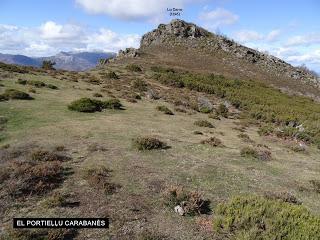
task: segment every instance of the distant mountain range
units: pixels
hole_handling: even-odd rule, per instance
[[[82,71],[90,69],[95,67],[101,58],[108,59],[114,57],[117,53],[109,52],[61,52],[53,56],[45,57],[30,57],[22,55],[0,54],[0,62],[11,64],[23,65],[28,66],[41,67],[42,61],[46,60],[50,60],[56,62],[55,68],[60,69],[78,71]]]

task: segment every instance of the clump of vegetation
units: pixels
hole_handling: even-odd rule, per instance
[[[110,99],[106,101],[102,101],[94,99],[86,98],[81,98],[81,99],[71,102],[68,106],[69,110],[81,112],[85,112],[90,113],[94,112],[101,111],[104,109],[121,109],[122,107],[120,100],[116,99]]]
[[[81,99],[73,101],[68,105],[68,109],[74,111],[91,113],[93,112],[102,111],[103,107],[103,103],[102,102],[98,100],[94,100],[89,98],[81,98]]]
[[[102,167],[87,169],[84,173],[84,178],[86,179],[90,186],[96,189],[101,190],[107,195],[109,195],[115,193],[116,191],[120,186],[116,184],[110,182],[111,172],[113,172],[109,169],[103,166],[100,166]]]
[[[47,240],[68,239],[73,239],[77,234],[77,230],[75,229],[35,229],[31,230],[21,229],[10,229],[4,233],[3,239],[22,240],[43,240],[43,239]]]
[[[245,147],[241,149],[240,153],[242,157],[250,157],[265,161],[270,160],[271,160],[271,152],[265,149],[256,148],[250,147]]]
[[[297,144],[293,144],[288,147],[295,152],[298,152],[302,153],[307,151],[307,147],[304,145]]]
[[[104,76],[110,79],[119,79],[119,77],[114,71],[110,71],[108,72],[104,75]]]
[[[10,196],[15,197],[30,195],[39,195],[47,192],[57,187],[63,181],[64,169],[59,161],[44,162],[38,161],[27,161],[25,162],[14,162],[9,166],[10,172],[10,177],[6,180],[5,185],[8,192]]]
[[[309,181],[312,186],[313,190],[318,193],[320,193],[320,180],[311,180]]]
[[[301,204],[301,200],[300,202],[292,193],[288,192],[266,192],[264,195],[265,198],[272,200],[278,200],[289,203],[296,204]]]
[[[205,120],[198,120],[194,122],[194,125],[201,127],[214,128],[214,126],[209,121]]]
[[[14,89],[6,89],[4,93],[0,95],[0,101],[3,100],[3,101],[11,99],[28,100],[32,100],[33,98],[28,94],[24,92]]]
[[[65,207],[67,204],[67,197],[66,195],[59,192],[54,192],[51,196],[46,199],[45,198],[44,205],[50,208],[59,207]]]
[[[98,98],[103,97],[103,95],[99,93],[95,93],[94,92],[93,97],[100,97]]]
[[[133,146],[139,150],[141,151],[146,150],[162,149],[166,149],[168,147],[166,143],[163,142],[156,138],[152,137],[137,137],[139,138],[133,139]]]
[[[28,83],[26,84],[34,86],[38,88],[44,87],[47,85],[43,82],[38,80],[31,80],[26,82]]]
[[[22,79],[18,79],[17,82],[18,84],[25,85],[27,84],[27,80]]]
[[[200,131],[194,131],[193,134],[198,135],[202,135],[204,134]]]
[[[159,106],[156,107],[157,110],[162,112],[168,115],[174,115],[174,113],[167,107],[163,105]]]
[[[219,104],[218,108],[216,109],[216,113],[221,116],[226,118],[227,117],[228,117],[229,110],[228,109],[224,104]]]
[[[33,161],[40,161],[44,162],[55,161],[64,161],[69,159],[67,156],[55,153],[55,152],[43,150],[41,149],[37,149],[32,151],[31,151],[30,155],[30,159]]]
[[[0,69],[4,70],[4,71],[20,73],[25,74],[25,73],[29,73],[29,69],[30,70],[34,69],[31,67],[23,66],[19,66],[15,65],[7,64],[0,62]]]
[[[201,107],[200,109],[199,107],[199,112],[207,114],[212,112],[212,109],[211,109],[207,107]]]
[[[55,90],[59,89],[58,88],[58,87],[52,84],[47,84],[47,86],[46,84],[47,88]]]
[[[44,60],[42,63],[42,64],[41,68],[47,70],[55,70],[55,68],[53,67],[56,63],[50,60]]]
[[[103,101],[103,108],[106,109],[118,109],[116,110],[122,109],[123,105],[121,103],[119,99],[113,98],[105,101]]]
[[[320,238],[320,218],[311,214],[306,208],[300,205],[296,205],[280,201],[267,199],[259,196],[240,196],[232,199],[226,203],[219,204],[215,211],[216,216],[213,221],[213,229],[219,233],[228,234],[234,239],[259,239],[263,240],[276,239],[292,240],[297,239],[316,239]]]
[[[140,66],[135,64],[130,64],[126,66],[126,69],[130,71],[137,72],[141,72],[142,70]]]
[[[132,87],[135,89],[139,90],[141,92],[147,91],[148,88],[146,87],[148,86],[145,81],[144,81],[140,79],[135,79],[132,83]]]
[[[183,187],[179,186],[170,186],[164,193],[164,200],[166,205],[171,208],[175,208],[177,206],[181,207],[182,211],[178,214],[185,215],[190,215],[192,216],[200,214],[206,214],[210,212],[210,203],[208,200],[204,200],[200,193],[195,191],[186,191]]]
[[[215,147],[222,147],[223,145],[221,140],[215,137],[210,137],[209,139],[203,140],[202,139],[201,144],[204,144],[209,145]]]

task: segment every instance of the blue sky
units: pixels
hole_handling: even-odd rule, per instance
[[[195,23],[212,31],[222,33],[242,44],[262,51],[266,51],[295,65],[305,64],[310,68],[320,72],[320,1],[315,0],[293,1],[285,0],[279,1],[233,0],[133,0],[29,0],[0,0],[0,53],[19,53],[31,56],[40,56],[51,55],[61,51],[117,51],[122,48],[129,47],[138,47],[141,36],[154,28],[160,23],[166,23],[172,19],[165,8],[183,8],[183,14],[180,18]]]

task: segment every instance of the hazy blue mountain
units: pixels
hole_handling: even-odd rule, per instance
[[[40,67],[43,60],[50,60],[56,62],[55,68],[60,69],[70,70],[77,71],[81,71],[93,68],[97,65],[99,59],[104,58],[112,58],[117,54],[110,52],[107,53],[103,52],[61,52],[53,56],[35,58],[37,57],[30,57],[22,55],[0,54],[0,61],[11,64],[24,65],[29,66]]]

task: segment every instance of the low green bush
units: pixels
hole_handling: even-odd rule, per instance
[[[132,86],[133,88],[138,90],[142,92],[147,91],[147,86],[148,86],[145,81],[144,81],[140,79],[136,79],[132,82]]]
[[[44,82],[36,80],[30,80],[26,82],[28,83],[26,84],[34,86],[38,88],[45,87],[46,85]]]
[[[211,137],[211,138],[201,141],[201,144],[204,144],[209,145],[215,147],[222,147],[223,145],[221,140],[215,137]]]
[[[18,90],[12,89],[6,89],[4,93],[0,95],[0,100],[18,99],[21,100],[32,100],[33,98],[28,94],[24,92]]]
[[[104,101],[97,100],[95,99],[85,98],[81,98],[81,99],[73,101],[68,105],[68,109],[73,111],[84,112],[92,113],[93,112],[101,111],[104,109],[121,109],[122,107],[120,100],[116,99],[111,99]]]
[[[73,101],[68,105],[68,109],[73,111],[84,112],[90,113],[100,111],[103,109],[103,104],[102,102],[98,100],[94,100],[89,98],[81,98],[81,99]]]
[[[110,79],[119,79],[119,77],[114,71],[110,71],[108,72],[104,75],[104,76]]]
[[[231,239],[262,240],[278,239],[289,240],[320,239],[320,217],[311,214],[304,206],[292,204],[286,202],[264,198],[259,196],[250,196],[250,195],[235,197],[226,203],[219,204],[215,211],[215,216],[213,222],[213,228],[216,232],[229,235]]]

